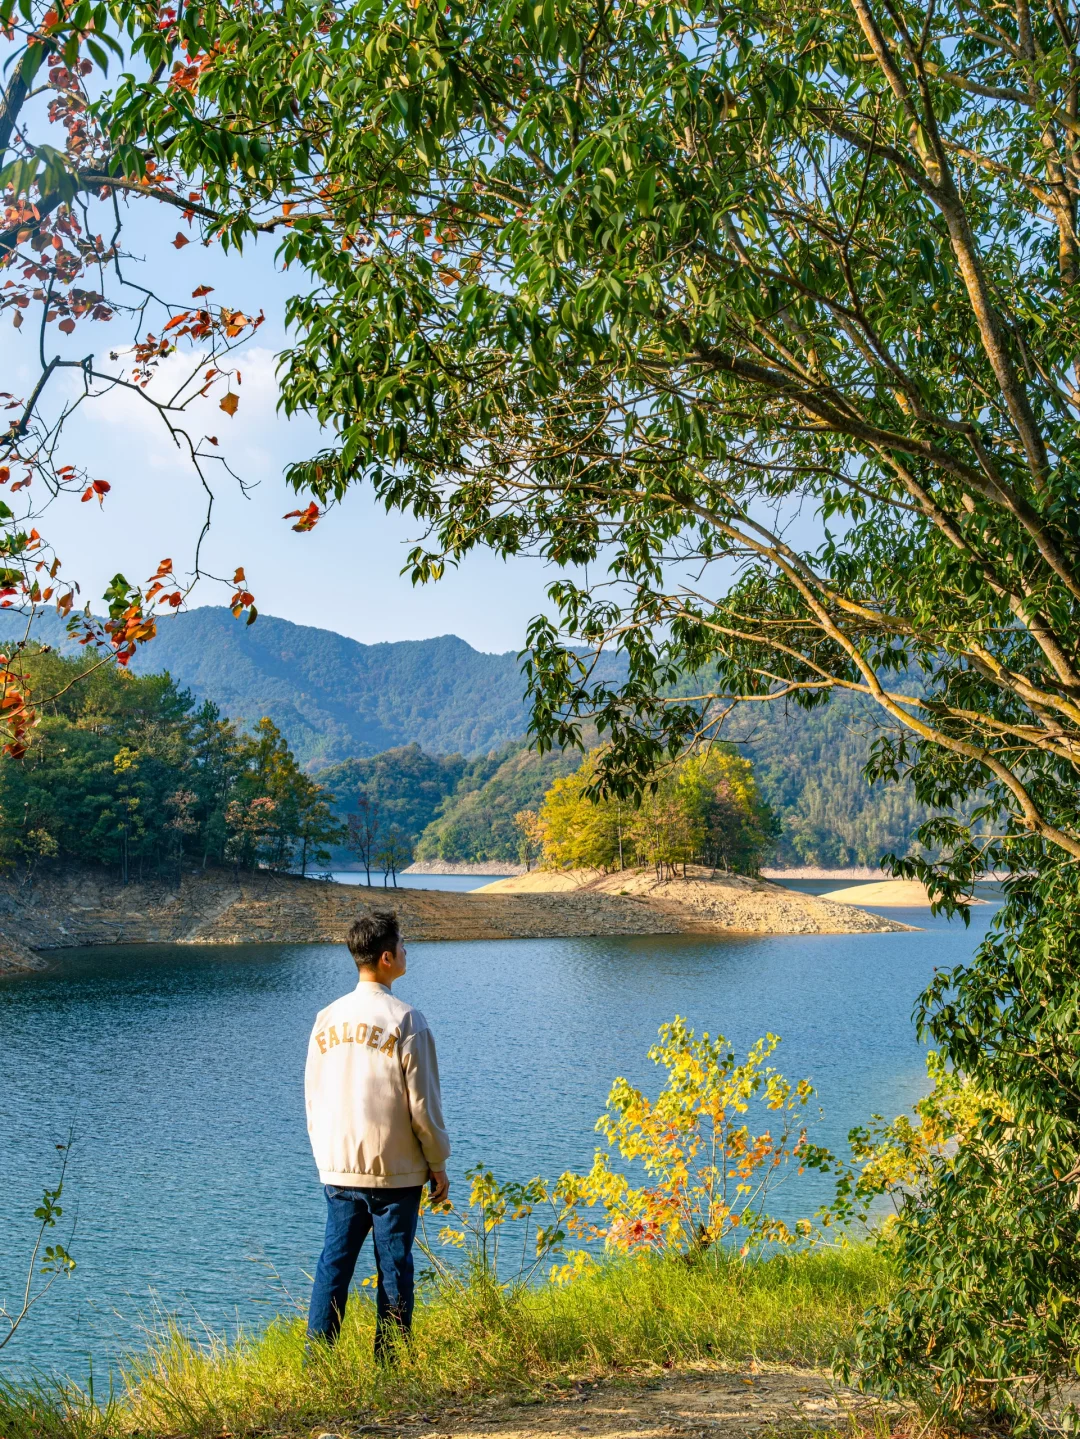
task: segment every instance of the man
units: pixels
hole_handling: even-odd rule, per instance
[[[305,1081],[308,1128],[328,1207],[324,1245],[316,1272],[308,1323],[309,1340],[337,1341],[356,1261],[367,1234],[372,1231],[378,1280],[375,1355],[380,1362],[391,1356],[396,1342],[410,1333],[414,1297],[412,1249],[424,1183],[430,1181],[432,1203],[445,1202],[450,1188],[444,1167],[451,1151],[443,1122],[438,1069],[433,1037],[421,1012],[391,994],[392,983],[406,973],[406,953],[395,913],[377,912],[353,922],[346,941],[360,973],[357,987],[319,1013],[309,1042]]]

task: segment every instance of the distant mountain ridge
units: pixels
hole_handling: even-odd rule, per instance
[[[521,737],[527,727],[520,662],[515,653],[481,653],[456,636],[368,645],[326,629],[302,625],[264,614],[250,627],[234,619],[226,608],[202,607],[160,620],[158,637],[138,654],[131,667],[140,674],[166,670],[199,698],[211,698],[231,718],[248,727],[267,714],[286,735],[299,760],[310,770],[416,742],[431,754],[480,755]],[[69,654],[74,649],[61,621],[50,611],[35,625],[35,636]],[[0,614],[0,641],[20,635],[26,622],[11,614]]]

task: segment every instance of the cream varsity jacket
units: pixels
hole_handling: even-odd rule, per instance
[[[361,980],[356,988],[319,1013],[309,1042],[305,1079],[308,1132],[322,1183],[347,1187],[394,1188],[424,1184],[430,1172],[443,1169],[451,1151],[443,1120],[435,1041],[421,1012],[398,998],[384,985]]]

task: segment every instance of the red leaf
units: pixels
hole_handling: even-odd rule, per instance
[[[298,523],[291,528],[298,532],[307,532],[312,530],[320,517],[320,512],[317,504],[313,500],[305,510],[297,510],[287,513],[283,518],[298,518]]]
[[[192,298],[199,298],[212,292],[214,287],[206,285],[202,285],[192,292]]]
[[[75,329],[75,320],[68,318],[60,322],[58,327],[60,331],[66,334],[71,334]]]
[[[172,243],[175,248],[179,249],[190,243],[190,240],[180,232],[177,232],[176,237]]]

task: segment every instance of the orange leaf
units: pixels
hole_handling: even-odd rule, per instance
[[[192,292],[192,298],[199,298],[209,293],[211,293],[214,287],[206,285],[202,285]]]
[[[243,567],[237,567],[233,581],[234,585],[243,585],[246,581],[245,571]]]
[[[179,249],[190,243],[190,240],[179,231],[172,243],[175,248]]]
[[[220,400],[220,408],[231,416],[235,415],[238,408],[239,402],[238,396],[230,391]]]
[[[312,530],[320,517],[320,512],[317,505],[313,500],[304,511],[297,510],[287,513],[283,518],[298,518],[298,523],[292,527],[296,532],[308,532]]]
[[[75,320],[68,318],[60,322],[58,327],[60,331],[66,334],[71,334],[75,329]]]

